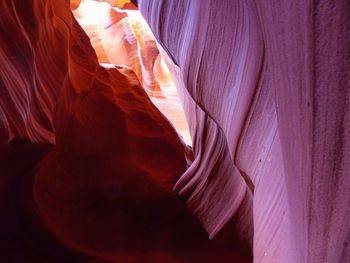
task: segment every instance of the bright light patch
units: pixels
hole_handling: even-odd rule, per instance
[[[158,108],[170,121],[187,144],[192,145],[187,122],[177,91],[167,67],[158,49],[156,40],[146,22],[139,11],[131,10],[120,10],[124,5],[130,2],[129,0],[116,1],[108,0],[109,3],[101,1],[86,0],[82,0],[79,7],[73,11],[73,13],[82,27],[88,35],[99,61],[103,67],[109,68],[115,65],[122,65],[131,68],[135,73],[143,87],[152,101]]]

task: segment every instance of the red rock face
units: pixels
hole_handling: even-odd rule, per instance
[[[45,263],[68,262],[104,263],[247,262],[252,259],[256,262],[349,262],[350,144],[350,63],[350,4],[344,1],[305,3],[284,1],[185,1],[143,0],[137,4],[155,36],[144,32],[146,27],[137,20],[104,4],[107,19],[95,17],[93,22],[84,12],[84,1],[45,0],[27,1],[8,1],[0,2],[0,227],[1,257],[4,262],[28,262]],[[194,148],[187,147],[174,128],[185,131],[178,109],[179,97],[184,108]],[[169,113],[173,126],[160,110]],[[82,26],[74,18],[71,8]]]

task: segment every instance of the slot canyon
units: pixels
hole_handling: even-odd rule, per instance
[[[342,0],[104,0],[1,0],[0,5],[0,263],[298,263],[350,263],[350,1]]]

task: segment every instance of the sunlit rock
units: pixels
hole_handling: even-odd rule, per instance
[[[172,123],[183,138],[186,143],[191,145],[191,140],[189,134],[188,127],[181,103],[178,97],[176,89],[173,84],[165,64],[161,62],[156,40],[145,21],[141,16],[138,11],[130,11],[126,12],[113,8],[106,3],[89,0],[83,0],[78,8],[73,12],[80,24],[89,36],[91,43],[95,50],[100,63],[109,64],[124,65],[132,68],[152,101]],[[156,75],[156,70],[158,74],[162,74],[163,81],[161,84]],[[158,60],[157,69],[154,66]],[[168,74],[167,76],[165,81],[164,74]]]

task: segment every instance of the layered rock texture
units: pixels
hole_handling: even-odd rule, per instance
[[[0,240],[1,259],[5,262],[26,262],[45,263],[68,262],[100,263],[253,262],[319,263],[350,262],[350,2],[343,0],[298,1],[180,0],[144,0],[134,1],[149,26],[133,11],[121,11],[115,7],[137,8],[128,1],[5,0],[0,2]]]

